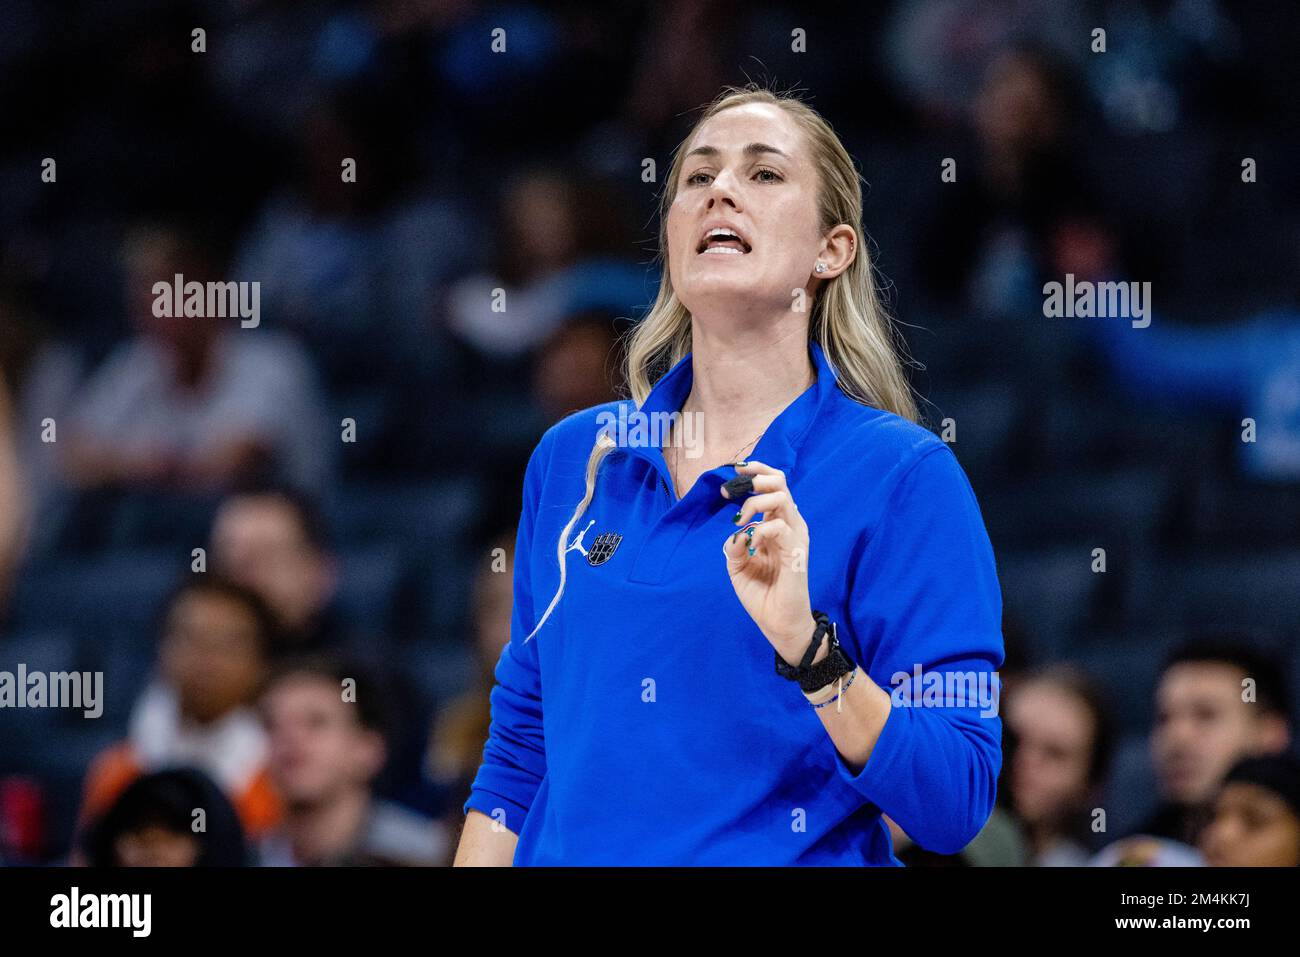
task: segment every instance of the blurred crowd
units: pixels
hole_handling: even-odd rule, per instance
[[[104,715],[49,709],[0,709],[0,863],[438,865],[449,863],[488,727],[492,671],[510,632],[510,564],[524,463],[544,429],[570,412],[625,395],[620,349],[658,288],[656,180],[699,108],[727,84],[756,80],[800,92],[833,123],[868,181],[864,227],[903,336],[927,425],[946,436],[974,485],[994,547],[1005,599],[1004,766],[994,818],[963,854],[940,858],[895,832],[898,855],[914,866],[1123,864],[1300,865],[1300,774],[1295,737],[1300,677],[1300,188],[1300,67],[1291,50],[1300,12],[1291,2],[939,0],[809,8],[702,2],[490,5],[468,0],[128,0],[68,8],[15,0],[0,17],[0,635],[0,669],[102,672]],[[1045,317],[1043,284],[1066,277],[1152,283],[1154,321]],[[260,283],[260,323],[156,316],[153,286],[173,279]],[[806,30],[807,53],[790,49],[793,28]]]

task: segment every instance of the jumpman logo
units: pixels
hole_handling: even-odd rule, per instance
[[[575,549],[579,550],[585,557],[589,554],[582,544],[582,540],[587,530],[589,530],[596,520],[593,518],[583,530],[578,535],[574,541],[566,548],[565,553]]]

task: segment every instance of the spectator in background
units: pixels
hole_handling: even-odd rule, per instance
[[[322,657],[300,660],[284,667],[271,681],[260,703],[270,743],[270,770],[284,802],[285,814],[281,825],[261,841],[262,864],[270,866],[328,865],[332,866],[429,865],[445,864],[451,846],[445,827],[396,804],[376,798],[372,786],[386,762],[384,691],[356,663]]]
[[[186,281],[213,282],[218,265],[197,240],[172,225],[134,228],[124,245],[128,310],[139,334],[115,350],[73,399],[64,466],[70,482],[80,488],[160,489],[195,494],[219,492],[242,482],[270,476],[306,488],[319,488],[328,475],[330,438],[324,426],[322,401],[310,363],[297,344],[262,327],[241,328],[239,317],[159,317],[154,314],[154,284],[182,274]]]
[[[236,256],[239,276],[262,280],[263,301],[272,325],[289,329],[311,348],[332,388],[371,385],[430,344],[422,330],[428,302],[448,277],[470,265],[471,250],[481,248],[481,240],[456,200],[422,192],[414,163],[421,150],[405,91],[361,88],[316,94],[296,122],[288,181],[268,196],[250,229],[239,241]],[[345,181],[344,159],[354,162]]]
[[[28,507],[17,456],[17,437],[13,419],[11,401],[5,376],[0,368],[0,621],[3,621],[13,577],[19,565],[28,536]]]
[[[0,566],[4,561],[5,539],[12,550],[19,539],[24,541],[23,551],[38,559],[48,550],[46,543],[59,525],[58,509],[66,506],[57,479],[56,445],[43,441],[47,419],[60,424],[81,376],[81,358],[72,344],[54,338],[50,323],[44,320],[18,283],[10,288],[0,276],[0,405],[0,459],[1,486],[12,482],[7,498],[0,505]]]
[[[310,497],[285,487],[267,487],[235,493],[220,504],[210,533],[213,567],[217,572],[251,589],[264,600],[277,619],[277,643],[273,657],[321,652],[344,653],[363,662],[381,680],[393,706],[408,715],[427,715],[430,704],[392,656],[391,636],[375,633],[366,622],[360,625],[340,610],[338,598],[342,568],[322,512]],[[389,739],[390,760],[378,786],[384,793],[401,800],[418,801],[423,785],[419,772],[425,745],[425,719],[420,717],[392,729]]]
[[[278,642],[273,657],[319,652],[348,653],[379,675],[393,704],[407,714],[425,714],[428,706],[418,688],[393,660],[390,636],[381,634],[343,614],[338,599],[342,568],[321,511],[310,497],[285,487],[268,487],[234,494],[219,505],[210,535],[214,570],[258,593],[276,617]],[[424,718],[393,728],[389,742],[392,758],[379,786],[387,793],[405,800],[420,789],[420,766],[424,744]]]
[[[1214,802],[1210,821],[1205,828],[1201,842],[1207,865],[1215,867],[1268,866],[1281,867],[1300,867],[1300,761],[1288,754],[1259,758],[1248,758],[1236,764],[1228,774]]]
[[[1281,671],[1267,656],[1240,641],[1196,639],[1177,649],[1164,665],[1156,692],[1156,718],[1150,744],[1162,803],[1139,830],[1142,835],[1164,838],[1195,847],[1215,796],[1228,771],[1242,758],[1280,754],[1288,749],[1291,739],[1287,693]]]
[[[480,764],[490,725],[490,694],[495,682],[496,664],[509,640],[513,601],[512,574],[515,546],[515,530],[497,533],[489,542],[488,557],[481,565],[472,587],[472,606],[475,670],[471,687],[449,703],[437,717],[430,735],[427,763],[429,777],[448,790],[448,822],[458,829],[463,820],[461,809]]]
[[[1145,835],[1138,835],[1110,844],[1089,861],[1089,866],[1110,867],[1188,867],[1203,866],[1205,862],[1198,851],[1184,843],[1170,839]]]
[[[626,393],[621,371],[622,366],[621,345],[615,319],[610,313],[598,310],[571,316],[547,338],[538,351],[533,378],[534,395],[548,427],[574,411],[606,403]]]
[[[111,805],[83,840],[81,862],[91,867],[219,867],[248,866],[251,857],[236,810],[217,784],[205,773],[188,767],[147,774],[134,780]]]
[[[604,307],[630,312],[653,296],[646,268],[605,259],[602,255],[609,243],[616,226],[607,224],[611,209],[619,208],[615,198],[587,185],[580,190],[571,177],[555,169],[541,167],[516,174],[501,192],[490,237],[495,239],[496,252],[491,261],[449,287],[443,307],[448,331],[478,358],[490,364],[505,365],[522,360],[569,314]]]
[[[266,770],[267,741],[251,702],[265,677],[267,658],[275,643],[275,620],[261,598],[243,587],[212,576],[200,576],[185,581],[166,604],[157,673],[132,710],[128,738],[96,756],[87,774],[81,816],[83,825],[99,817],[134,779],[145,773],[180,766],[193,766],[210,774],[235,805],[246,831],[255,838],[279,820],[280,805]]]
[[[503,394],[499,387],[494,397],[484,396],[463,420],[475,424],[466,450],[484,481],[493,485],[516,481],[540,435],[550,426],[574,411],[614,400],[627,392],[621,370],[623,345],[620,328],[631,327],[609,309],[595,308],[572,313],[547,335],[532,354],[530,392]],[[500,489],[503,494],[516,494],[517,488]],[[438,437],[431,441],[443,445]]]
[[[292,651],[308,651],[340,647],[345,641],[344,628],[333,602],[339,580],[339,562],[331,550],[318,509],[308,497],[282,487],[234,494],[220,504],[210,534],[214,570],[260,594],[279,620],[282,649]]]
[[[623,110],[625,121],[633,130],[660,133],[662,139],[670,140],[676,123],[682,115],[708,101],[729,78],[728,63],[741,54],[734,50],[736,9],[722,3],[701,3],[694,0],[671,0],[656,7],[654,16],[647,18],[639,34]]]
[[[1097,207],[1067,151],[1064,131],[1071,112],[1057,61],[1030,47],[1008,47],[990,63],[972,107],[975,154],[969,159],[957,158],[956,180],[942,185],[940,206],[923,234],[918,256],[925,292],[934,302],[997,317],[1041,311],[1043,282],[1072,269],[1076,243],[1067,239],[1077,233],[1091,238],[1098,234],[1096,228],[1081,229],[1082,222],[1092,224]]]
[[[1106,779],[1113,751],[1114,734],[1109,712],[1092,680],[1084,673],[1069,666],[1053,666],[1022,677],[1013,694],[1004,699],[1004,714],[1017,742],[1010,760],[1010,803],[1024,829],[1029,844],[1032,864],[1043,866],[1078,866],[1086,863],[1091,854],[1091,809],[1096,806],[1100,787]]]
[[[1043,0],[1017,0],[1014,7],[971,0],[915,0],[911,2],[885,5],[888,22],[883,32],[881,53],[890,79],[924,120],[945,122],[959,116],[977,90],[989,62],[999,50],[1018,40],[1050,52],[1052,59],[1086,63],[1087,49],[1077,41],[1091,25],[1086,7]]]
[[[553,280],[578,259],[580,242],[575,189],[559,172],[536,170],[515,176],[502,191],[490,236],[496,239],[495,261],[473,274],[453,283],[447,294],[446,319],[450,331],[474,351],[487,357],[518,358],[537,345],[562,319],[567,305],[561,285]],[[504,299],[498,302],[497,289],[504,290]]]

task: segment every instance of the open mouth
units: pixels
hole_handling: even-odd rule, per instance
[[[706,231],[697,247],[697,255],[711,254],[722,255],[742,255],[750,253],[752,248],[738,233],[724,227],[717,227]]]

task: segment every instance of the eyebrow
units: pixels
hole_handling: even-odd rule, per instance
[[[788,159],[787,154],[777,148],[767,144],[754,142],[743,147],[742,154],[750,157],[768,153],[775,154]],[[721,152],[715,147],[706,145],[697,147],[686,154],[687,158],[697,155],[716,157]]]

